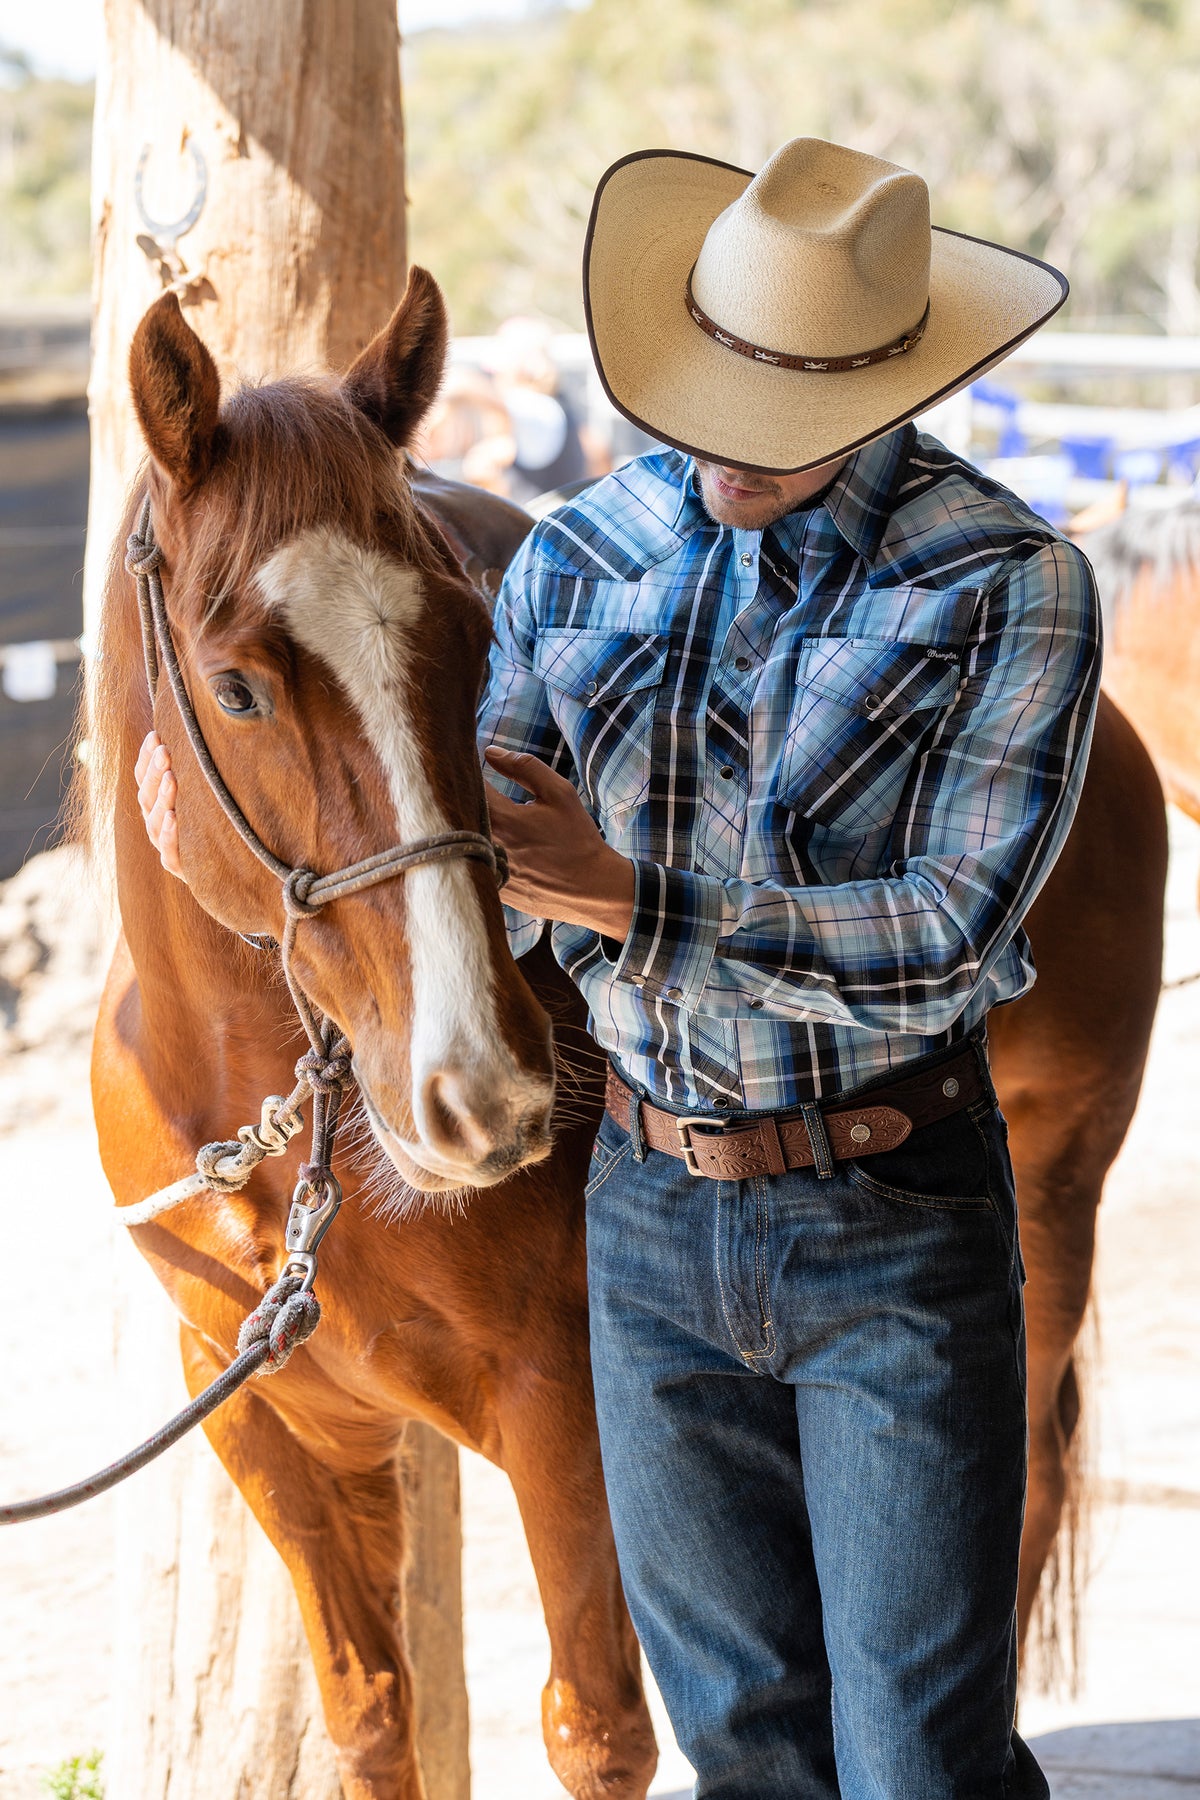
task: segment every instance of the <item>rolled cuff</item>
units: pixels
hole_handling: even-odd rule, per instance
[[[614,967],[613,979],[683,1007],[695,1007],[709,977],[724,917],[724,885],[719,879],[634,859],[635,893],[632,923]]]

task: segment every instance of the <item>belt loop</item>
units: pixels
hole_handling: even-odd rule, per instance
[[[819,1179],[831,1179],[835,1173],[834,1158],[823,1116],[819,1104],[815,1101],[802,1104],[800,1111],[807,1131],[817,1174]]]
[[[631,1090],[629,1096],[629,1123],[628,1128],[632,1146],[632,1156],[634,1161],[640,1164],[646,1161],[645,1144],[641,1122],[641,1103],[637,1092]]]

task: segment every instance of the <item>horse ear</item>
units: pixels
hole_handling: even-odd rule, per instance
[[[212,464],[218,428],[220,382],[215,363],[203,342],[184,320],[176,294],[169,293],[156,300],[141,319],[132,342],[129,367],[132,394],[143,435],[156,462],[184,494],[204,479]]]
[[[448,342],[448,321],[443,296],[434,278],[421,267],[412,267],[405,295],[387,325],[365,348],[347,372],[343,387],[356,406],[382,429],[395,446],[404,447],[435,398],[443,376]]]

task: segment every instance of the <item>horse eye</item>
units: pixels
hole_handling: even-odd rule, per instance
[[[258,710],[254,693],[245,681],[234,675],[225,674],[215,678],[211,684],[217,703],[228,713],[243,716]]]

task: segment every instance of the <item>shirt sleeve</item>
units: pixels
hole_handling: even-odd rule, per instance
[[[531,754],[574,781],[573,762],[550,709],[545,686],[533,671],[533,647],[536,634],[533,590],[536,550],[536,532],[525,540],[505,575],[496,604],[493,623],[494,635],[487,682],[478,715],[478,743],[481,756],[489,745]],[[506,905],[504,911],[510,948],[515,959],[525,955],[540,938],[545,923]],[[485,781],[521,804],[529,799],[525,791],[485,766]]]
[[[889,842],[885,874],[840,884],[802,887],[712,877],[644,861],[636,864],[635,914],[613,977],[708,1016],[814,1020],[876,1032],[935,1035],[952,1026],[1013,938],[1062,848],[1078,801],[1095,714],[1100,674],[1099,612],[1089,565],[1074,547],[1058,539],[1007,570],[984,595],[957,699],[932,730],[912,770]]]

